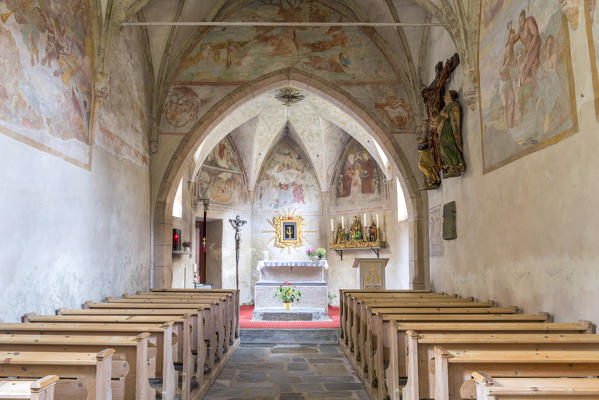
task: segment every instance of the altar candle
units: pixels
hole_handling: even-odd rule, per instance
[[[331,217],[330,223],[331,221],[331,232],[334,232],[334,222],[332,218]]]
[[[363,216],[363,226],[366,227],[367,223],[366,217],[366,213],[364,213]]]
[[[268,260],[268,251],[264,251],[264,260]]]
[[[376,217],[376,225],[378,229],[379,227],[379,215],[377,212]]]
[[[344,216],[341,216],[341,219],[342,229],[344,229]]]

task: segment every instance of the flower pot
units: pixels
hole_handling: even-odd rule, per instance
[[[284,309],[286,310],[290,310],[291,306],[291,303],[289,302],[285,302],[283,303],[284,305]]]

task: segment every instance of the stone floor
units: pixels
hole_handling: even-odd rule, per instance
[[[287,345],[241,344],[236,351],[204,398],[208,400],[261,399],[285,400],[308,399],[370,399],[338,345],[325,344]]]

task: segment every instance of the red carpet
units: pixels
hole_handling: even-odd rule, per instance
[[[240,328],[259,329],[299,329],[322,328],[339,328],[339,324],[340,312],[339,307],[329,306],[328,311],[330,317],[333,321],[251,321],[254,308],[254,306],[240,306]]]

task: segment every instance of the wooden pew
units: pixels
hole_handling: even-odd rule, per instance
[[[460,389],[463,383],[468,380],[473,372],[484,371],[489,375],[496,377],[581,377],[599,376],[599,351],[595,350],[575,351],[553,350],[534,351],[526,350],[475,350],[449,351],[441,347],[435,347],[434,366],[435,400],[447,400],[460,399]]]
[[[164,303],[181,303],[185,302],[193,304],[203,304],[209,301],[217,306],[216,313],[222,313],[217,318],[224,326],[226,323],[225,332],[228,339],[228,345],[234,345],[234,338],[238,338],[238,333],[234,334],[236,323],[237,325],[238,312],[235,308],[235,297],[230,293],[185,294],[171,293],[156,294],[152,292],[148,293],[144,293],[138,292],[138,294],[132,295],[123,294],[123,299],[116,299],[108,298],[107,300],[111,302]]]
[[[37,352],[0,352],[0,376],[17,377],[31,377],[46,376],[51,370],[61,378],[55,388],[56,398],[61,399],[67,397],[73,399],[104,400],[112,400],[111,384],[112,368],[112,357],[114,350],[106,349],[96,353]],[[84,392],[77,387],[81,385],[85,387]]]
[[[34,335],[0,334],[0,351],[25,352],[59,352],[82,353],[96,353],[99,349],[110,348],[115,350],[112,359],[113,365],[112,369],[113,373],[127,370],[126,376],[118,381],[113,381],[112,390],[113,399],[140,400],[156,399],[156,393],[149,383],[148,350],[150,333],[143,333],[133,337],[121,336],[88,336],[66,335]]]
[[[356,346],[356,341],[359,336],[365,339],[365,334],[363,330],[368,328],[367,316],[369,307],[375,307],[382,308],[386,306],[393,308],[401,307],[404,308],[455,308],[459,307],[478,308],[488,308],[493,307],[493,302],[484,302],[464,301],[464,299],[457,299],[455,298],[439,300],[431,299],[395,299],[391,300],[371,299],[357,299],[353,298],[348,311],[348,318],[350,318],[350,322],[346,324],[347,346],[349,352],[359,351],[354,356],[356,359],[360,357],[359,350]]]
[[[464,393],[467,397],[462,396],[462,398],[484,400],[546,399],[565,400],[569,399],[574,400],[595,400],[599,399],[599,379],[595,378],[497,378],[491,377],[483,373],[475,372],[471,375],[476,385],[476,397],[471,397],[469,393]]]
[[[383,298],[404,300],[407,299],[424,299],[422,298],[451,299],[456,298],[456,296],[452,296],[434,293],[422,293],[418,292],[414,293],[407,293],[403,292],[399,293],[391,292],[393,293],[381,292],[376,293],[370,292],[361,292],[357,293],[351,292],[345,292],[340,300],[340,342],[346,345],[348,336],[348,328],[351,324],[353,319],[353,312],[356,307],[356,301],[363,299],[378,298],[383,297]]]
[[[187,315],[191,316],[190,323],[192,327],[191,344],[191,350],[196,353],[196,368],[195,373],[197,385],[202,385],[204,379],[203,372],[207,366],[209,370],[214,367],[209,363],[208,348],[204,341],[207,339],[211,346],[216,346],[216,335],[210,332],[210,322],[213,317],[213,309],[208,306],[201,310],[196,308],[182,309],[138,309],[116,308],[109,309],[105,308],[69,309],[63,308],[57,309],[56,313],[63,316],[74,315],[92,315],[96,316],[107,315],[115,316],[117,315],[140,316],[160,316],[181,317]],[[93,307],[93,304],[88,304]]]
[[[420,333],[467,333],[478,334],[501,333],[546,333],[563,334],[594,333],[594,325],[588,321],[580,321],[576,323],[534,323],[512,322],[494,322],[490,323],[474,322],[445,323],[439,322],[417,323],[399,323],[391,321],[387,334],[383,339],[382,333],[376,336],[377,343],[374,352],[372,370],[376,378],[376,389],[378,393],[378,398],[384,398],[387,394],[386,381],[389,385],[389,393],[398,393],[400,360],[406,360],[407,356],[406,347],[406,332],[411,330]],[[384,368],[385,356],[385,348],[384,341],[388,341],[389,347],[389,367],[386,372]],[[379,318],[375,330],[381,329],[382,325]],[[368,390],[373,390],[374,385],[366,385]]]
[[[231,325],[232,339],[239,338],[239,298],[238,293],[186,293],[164,292],[157,292],[159,293],[151,292],[147,293],[139,292],[134,295],[124,295],[124,298],[136,298],[175,299],[179,300],[184,299],[189,299],[196,301],[206,299],[223,299],[223,295],[227,295],[226,300],[228,307],[228,312]]]
[[[57,375],[49,375],[34,381],[30,380],[8,380],[0,381],[0,399],[11,399],[50,400],[54,400],[55,385],[59,378]]]
[[[389,324],[393,321],[405,323],[410,322],[457,322],[461,321],[466,322],[550,322],[549,314],[545,313],[533,314],[516,314],[512,313],[502,314],[494,314],[484,313],[476,314],[467,312],[463,314],[458,307],[455,313],[451,314],[440,312],[441,313],[402,314],[388,313],[384,311],[377,311],[373,313],[366,310],[363,319],[365,323],[358,336],[358,348],[361,354],[365,355],[362,359],[362,367],[366,361],[373,360],[368,358],[374,354],[373,346],[376,341],[379,334],[383,334],[383,344],[385,348],[385,354],[388,354],[389,341],[384,339],[385,332],[388,332]]]
[[[368,313],[366,325],[368,329],[363,329],[366,333],[366,337],[358,336],[358,347],[364,356],[359,364],[361,368],[366,368],[368,372],[373,371],[374,365],[375,344],[378,339],[382,337],[383,349],[385,356],[385,361],[389,361],[389,340],[385,338],[385,332],[388,332],[389,326],[391,322],[407,323],[430,322],[443,322],[447,323],[456,322],[484,322],[489,323],[498,322],[548,322],[550,316],[546,313],[534,314],[490,314],[486,313],[480,314],[474,314],[468,313],[460,314],[459,310],[454,314],[437,313],[423,314],[392,314],[376,313],[374,318]],[[399,368],[399,376],[405,376],[405,364],[400,361]],[[374,374],[369,374],[365,377],[371,383],[375,377]]]
[[[156,356],[149,358],[153,361],[149,365],[149,371],[154,373],[149,378],[156,379],[162,379],[162,388],[161,395],[163,399],[173,400],[177,391],[178,383],[178,374],[174,367],[173,358],[173,340],[177,340],[173,332],[173,322],[170,321],[161,325],[157,324],[114,324],[92,323],[0,323],[0,334],[19,335],[68,335],[101,336],[113,335],[118,336],[136,336],[145,332],[150,333],[149,342],[156,347]]]
[[[348,316],[347,313],[350,296],[353,294],[382,293],[398,293],[419,294],[432,293],[427,290],[389,290],[381,291],[353,289],[340,289],[339,292],[340,321],[340,336],[339,340],[340,344],[345,344],[347,337],[346,332],[347,330],[345,325],[348,320]]]
[[[202,301],[198,301],[191,299],[183,299],[179,300],[175,299],[119,299],[107,298],[108,303],[94,303],[94,307],[101,308],[99,307],[109,308],[116,304],[126,304],[128,308],[180,308],[199,307],[207,304]],[[216,326],[214,330],[218,338],[216,353],[216,359],[222,359],[224,354],[228,351],[229,347],[234,345],[235,342],[231,335],[232,331],[229,321],[229,308],[227,302],[222,303],[218,302],[215,321]],[[107,304],[101,307],[100,304]],[[223,304],[221,308],[220,304]]]
[[[170,316],[138,316],[116,315],[39,315],[30,313],[22,316],[22,322],[41,323],[68,323],[91,324],[104,323],[110,325],[133,324],[161,324],[169,322],[173,322],[173,329],[177,338],[173,346],[176,350],[173,353],[172,359],[175,364],[182,363],[182,371],[181,375],[182,379],[181,392],[185,400],[189,399],[189,394],[191,386],[191,379],[194,375],[194,360],[191,351],[191,339],[192,333],[189,314],[174,317]]]
[[[522,333],[518,334],[502,333],[480,333],[476,334],[462,333],[417,333],[413,331],[406,331],[407,347],[407,384],[404,389],[402,399],[415,400],[422,398],[433,398],[434,389],[433,382],[428,380],[431,375],[429,368],[429,361],[434,357],[434,347],[441,346],[448,350],[572,350],[576,351],[593,350],[599,350],[599,335],[591,334],[544,334]],[[390,394],[390,399],[399,399],[399,394],[395,392]],[[403,376],[401,372],[401,366],[402,360],[400,360],[399,376]]]
[[[382,332],[382,321],[375,321],[373,316],[369,309],[372,303],[369,301],[359,300],[354,303],[352,312],[353,318],[348,334],[348,344],[345,350],[348,355],[354,363],[360,362],[363,367],[367,356],[365,348],[368,337],[376,336],[378,332]],[[445,299],[440,302],[423,299],[399,301],[393,303],[405,308],[430,308],[431,310],[435,308],[488,308],[494,305],[490,302],[484,302],[464,301],[456,299]],[[381,324],[377,332],[373,332],[373,328],[377,322]],[[381,311],[377,315],[381,319]]]
[[[223,330],[218,322],[221,318],[218,312],[211,309],[208,305],[201,305],[197,303],[187,304],[147,303],[100,303],[88,301],[84,305],[85,309],[96,310],[112,310],[116,309],[129,310],[133,309],[153,311],[164,310],[170,310],[191,309],[195,312],[200,313],[204,315],[204,321],[209,323],[205,323],[202,329],[203,336],[209,338],[209,347],[207,353],[208,364],[212,372],[218,353],[218,348],[220,347],[218,338],[224,338]],[[204,314],[206,312],[210,313],[208,318]],[[201,320],[198,316],[196,321]],[[197,321],[196,326],[200,327]],[[197,329],[198,333],[201,330]],[[196,351],[196,348],[191,349]]]
[[[158,295],[167,293],[170,294],[182,293],[183,294],[199,294],[215,292],[229,293],[233,294],[234,302],[233,306],[235,311],[235,318],[236,322],[234,330],[236,339],[240,338],[239,337],[239,321],[240,299],[240,291],[237,289],[183,289],[161,288],[154,288],[149,292],[143,292],[139,291],[137,294],[153,293]]]

